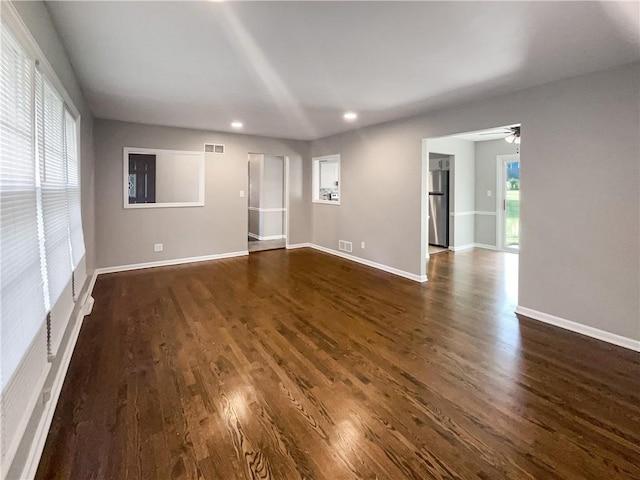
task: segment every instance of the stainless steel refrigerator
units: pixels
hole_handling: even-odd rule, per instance
[[[429,171],[428,183],[429,201],[429,244],[445,247],[449,247],[449,171],[445,170]]]

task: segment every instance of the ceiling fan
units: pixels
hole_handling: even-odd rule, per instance
[[[496,135],[503,134],[507,135],[504,140],[510,143],[520,144],[520,126],[513,126],[515,127],[504,128],[500,130],[481,133],[480,135]]]

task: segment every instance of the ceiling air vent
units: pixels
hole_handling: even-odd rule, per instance
[[[216,144],[204,144],[204,148],[206,153],[223,154],[224,154],[225,150],[225,149],[224,145]]]

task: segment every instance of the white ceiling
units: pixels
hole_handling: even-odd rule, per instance
[[[288,138],[313,139],[462,102],[491,96],[640,60],[640,3],[583,2],[238,2],[47,2],[95,117],[136,122],[228,131],[231,120],[242,120],[246,133]],[[341,118],[346,109],[360,113],[357,121],[349,124]]]

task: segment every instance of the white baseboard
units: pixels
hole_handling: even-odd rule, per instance
[[[248,251],[237,251],[239,252],[234,252],[194,257],[190,257],[142,263],[116,266],[112,267],[105,267],[96,269],[97,274],[111,273],[142,269],[166,266],[171,266],[190,263],[229,258],[248,255]]]
[[[467,250],[475,247],[475,244],[471,243],[473,244],[469,244],[458,246],[451,246],[450,245],[449,250],[456,252],[459,251]]]
[[[21,474],[19,478],[30,479],[35,477],[53,418],[61,392],[62,388],[85,316],[91,313],[94,301],[92,294],[98,274],[95,270],[89,282],[87,290],[77,314],[76,322],[71,332],[60,362],[60,366],[57,372],[51,388],[50,399],[45,405],[44,410],[37,425],[33,440],[30,446],[26,461]]]
[[[311,247],[311,244],[309,243],[301,243],[297,244],[288,244],[286,245],[286,249],[294,249]]]
[[[459,246],[451,246],[450,245],[449,250],[456,252],[457,251],[462,251],[474,248],[480,248],[492,250],[498,250],[497,246],[492,245],[477,243],[470,243],[472,244],[468,244]]]
[[[635,340],[569,320],[525,307],[517,306],[515,312],[520,315],[549,324],[603,341],[622,347],[636,351],[640,351],[640,340]]]
[[[427,281],[427,275],[422,276],[401,270],[396,268],[381,264],[339,251],[331,249],[314,244],[310,244],[309,246],[314,249],[330,254],[374,268],[406,278],[414,281],[423,283]]]
[[[477,243],[473,243],[474,247],[479,248],[487,249],[492,250],[498,250],[497,246],[493,245]]]
[[[256,234],[251,233],[248,233],[248,236],[255,239],[262,241],[273,240],[282,239],[286,239],[286,235],[261,236]]]

